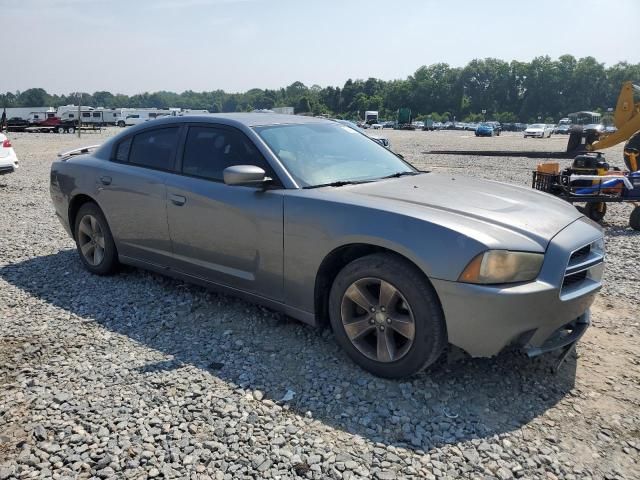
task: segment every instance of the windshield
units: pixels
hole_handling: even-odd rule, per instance
[[[336,182],[349,182],[368,181],[399,173],[417,172],[413,168],[381,145],[349,127],[335,123],[317,123],[255,127],[255,130],[267,144],[300,186],[305,187],[316,186]]]
[[[529,128],[537,129],[541,129],[545,128],[545,125],[543,124],[532,124],[534,125],[530,125]]]

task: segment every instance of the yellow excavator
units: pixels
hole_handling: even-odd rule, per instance
[[[566,151],[586,150],[592,152],[611,147],[625,141],[624,157],[627,168],[632,172],[638,171],[640,167],[640,161],[637,154],[640,149],[640,102],[634,102],[634,92],[640,93],[640,87],[629,81],[623,84],[613,116],[613,122],[618,131],[611,133],[601,132],[579,127],[572,129]]]
[[[603,220],[608,202],[629,202],[635,205],[629,219],[629,225],[636,230],[640,230],[640,102],[634,102],[634,92],[640,93],[640,87],[630,82],[625,82],[622,87],[613,116],[613,121],[617,130],[609,134],[598,125],[574,126],[571,130],[566,152],[576,155],[571,165],[560,172],[558,163],[540,164],[533,174],[533,188],[553,194],[571,203],[585,203],[584,207],[577,207],[595,221]],[[614,146],[626,140],[623,154],[628,173],[616,167],[611,168],[600,150]]]

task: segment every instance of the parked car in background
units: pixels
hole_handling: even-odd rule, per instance
[[[475,136],[479,137],[480,136],[486,136],[493,137],[491,136],[497,135],[492,124],[485,122],[479,124],[476,128],[475,132]]]
[[[13,148],[10,140],[2,133],[0,133],[0,175],[4,174],[13,173],[19,166],[19,162],[16,154]]]
[[[456,345],[475,357],[491,357],[507,347],[520,347],[531,356],[574,346],[590,324],[589,308],[601,286],[605,245],[601,228],[564,201],[528,188],[456,175],[421,172],[366,136],[338,122],[309,117],[246,113],[164,118],[125,130],[93,151],[70,151],[51,164],[50,191],[56,214],[75,242],[83,266],[95,275],[113,273],[120,261],[247,298],[315,326],[330,323],[338,344],[362,368],[389,379],[410,376],[436,361],[448,344]]]
[[[383,129],[385,128],[389,128],[393,129],[395,125],[395,122],[393,121],[384,121],[382,125]]]
[[[371,125],[371,128],[375,130],[380,129],[382,129],[382,124],[378,123],[375,123]]]
[[[391,145],[389,139],[378,135],[370,134],[363,130],[359,126],[352,122],[347,120],[334,120],[357,131],[377,142],[386,148],[390,149]]]
[[[557,124],[553,129],[553,134],[569,134],[570,132],[571,126],[568,124]]]
[[[524,138],[531,137],[535,137],[539,138],[550,137],[552,133],[552,127],[549,125],[540,123],[538,124],[534,124],[530,125],[525,129],[523,134]]]
[[[490,121],[486,122],[483,122],[492,126],[494,133],[494,135],[499,136],[502,131],[502,126],[499,122],[495,121]]]

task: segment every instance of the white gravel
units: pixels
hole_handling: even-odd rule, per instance
[[[328,331],[319,331],[237,299],[130,268],[110,278],[93,277],[82,268],[72,243],[54,216],[48,193],[49,164],[59,150],[97,142],[119,130],[94,135],[9,134],[21,161],[20,171],[0,179],[0,478],[183,478],[202,479],[283,478],[345,479],[442,478],[537,478],[552,479],[639,478],[640,436],[639,254],[640,234],[626,226],[630,205],[612,205],[604,223],[608,249],[605,287],[593,309],[594,324],[578,347],[579,358],[571,357],[554,376],[551,356],[531,361],[516,353],[505,353],[494,359],[472,360],[453,354],[431,369],[405,382],[383,381],[360,370],[341,352]],[[431,149],[563,149],[566,137],[525,141],[515,133],[484,139],[465,132],[385,132],[397,151],[419,167],[527,184],[537,160],[523,158],[467,157],[422,154]],[[610,163],[622,165],[620,146],[608,152]]]

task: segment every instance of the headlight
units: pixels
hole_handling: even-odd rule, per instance
[[[514,252],[506,250],[490,250],[476,256],[467,266],[460,275],[458,281],[467,283],[486,284],[496,284],[522,282],[534,280],[539,274],[544,258],[544,254],[524,252]]]

